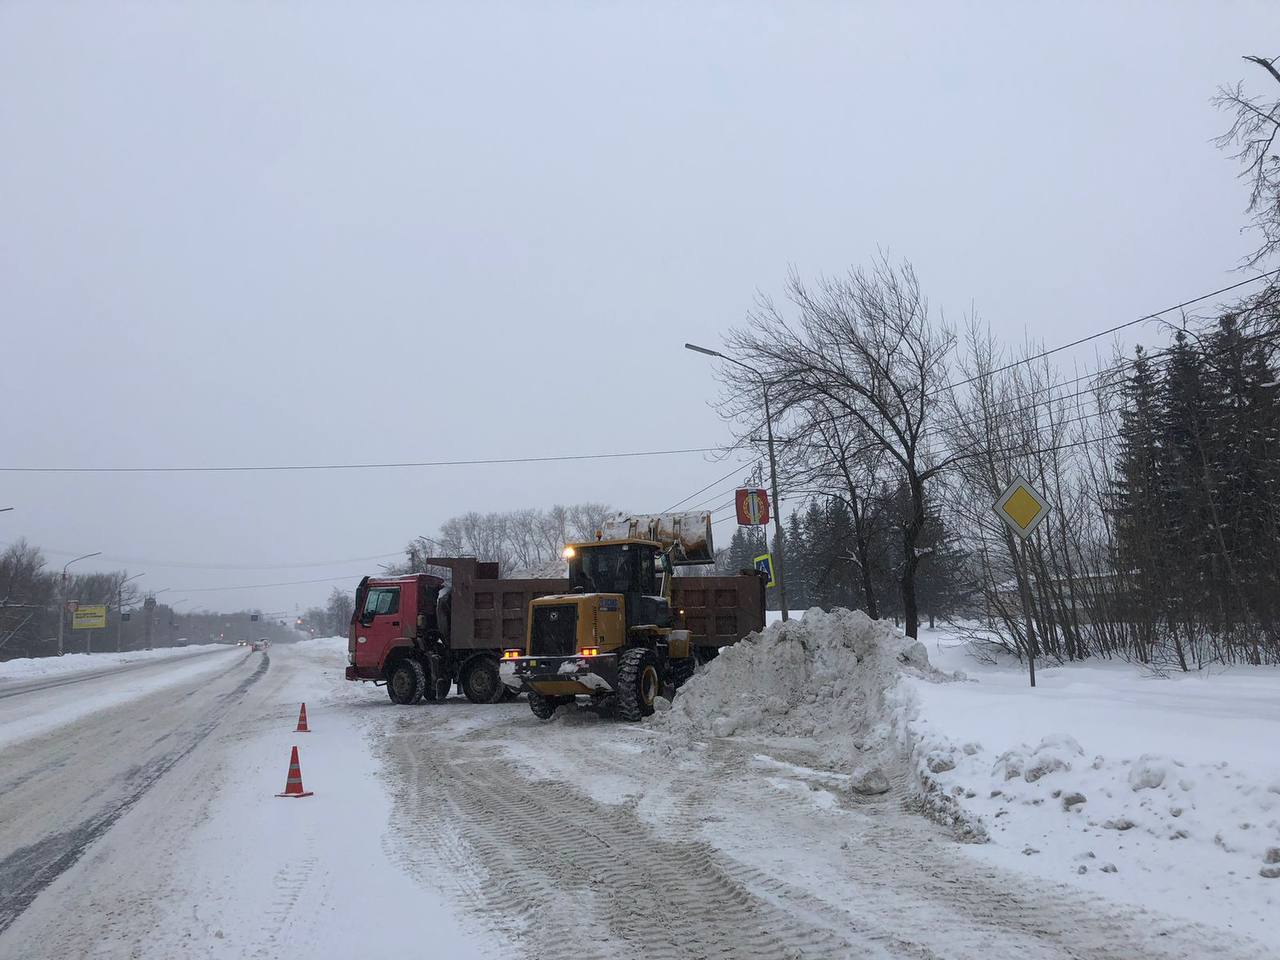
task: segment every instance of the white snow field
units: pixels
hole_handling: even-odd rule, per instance
[[[1037,668],[1037,688],[1030,689],[1024,668],[1011,658],[985,663],[967,653],[968,647],[944,630],[922,633],[936,662],[965,672],[968,682],[941,685],[911,681],[920,703],[916,760],[919,771],[988,831],[990,843],[968,849],[983,861],[1232,930],[1248,933],[1275,945],[1280,938],[1280,669],[1245,667],[1158,675],[1134,665],[1106,661]]]
[[[1158,842],[1201,876],[1202,909],[1115,887],[1160,881],[1140,868],[1144,848],[1126,845],[1142,828],[1124,830],[1127,860],[1096,844],[1085,875],[1074,872],[1084,833],[1066,823],[1092,815],[1095,797],[1050,829],[1044,804],[1010,801],[1000,818],[961,785],[996,783],[1033,792],[1042,780],[1091,768],[1086,762],[1028,781],[990,772],[1005,751],[1065,730],[1084,746],[1095,737],[1088,718],[1115,688],[1095,687],[1082,712],[1071,709],[1065,692],[1027,704],[1013,670],[972,671],[979,682],[961,681],[930,662],[929,648],[859,614],[813,612],[725,651],[647,722],[629,726],[571,706],[540,723],[524,703],[392,705],[381,689],[342,680],[346,642],[338,638],[273,647],[268,653],[213,658],[217,671],[178,679],[40,733],[0,742],[0,958],[338,958],[365,957],[703,960],[843,958],[1055,958],[1251,958],[1275,954],[1280,935],[1254,918],[1263,901],[1231,902],[1244,889],[1218,883],[1194,839]],[[1203,723],[1238,741],[1265,705],[1274,673],[1244,674],[1223,698],[1207,677],[1195,701]],[[1101,746],[1138,802],[1165,787],[1131,788],[1128,777],[1154,782],[1158,763],[1122,764],[1131,752],[1154,753],[1141,731],[1145,707],[1129,703],[1117,717],[1133,740],[1110,737]],[[298,745],[307,798],[280,800],[291,746]],[[299,702],[306,700],[312,733],[293,733]],[[1248,749],[1213,754],[1244,770]],[[1052,669],[1040,692],[1067,691],[1070,667],[1058,687]],[[956,767],[934,774],[926,763],[941,753]],[[38,714],[43,693],[14,696]],[[962,657],[946,650],[939,661],[952,672]],[[1209,750],[1215,730],[1194,723]],[[86,690],[115,682],[104,677],[76,685]],[[1242,702],[1248,677],[1258,702]],[[1197,798],[1213,796],[1197,773]],[[1038,829],[1034,844],[1013,836]],[[1171,732],[1165,753],[1183,742]],[[1247,780],[1267,779],[1255,765]]]

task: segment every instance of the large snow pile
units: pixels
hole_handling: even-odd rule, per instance
[[[861,612],[838,609],[828,612],[815,608],[805,613],[801,619],[775,623],[725,649],[682,688],[671,707],[657,716],[653,725],[688,741],[708,737],[767,737],[815,754],[820,763],[849,772],[851,789],[862,794],[886,793],[894,780],[902,780],[914,747],[910,722],[916,715],[917,699],[912,688],[900,681],[906,675],[933,682],[954,679],[931,666],[926,648],[886,622],[873,620]]]
[[[1280,679],[1280,672],[1263,668],[1240,669],[1217,675],[1154,677],[1126,664],[1048,666],[1038,670],[1038,687],[1030,689],[1020,665],[963,663],[976,682],[939,686],[912,683],[922,706],[911,727],[917,736],[915,767],[936,798],[954,803],[963,817],[984,827],[992,842],[975,855],[1047,878],[1267,937],[1280,911]]]

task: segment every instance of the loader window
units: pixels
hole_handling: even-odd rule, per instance
[[[624,546],[584,547],[570,564],[570,580],[574,587],[581,586],[586,592],[625,593],[632,591],[633,562],[632,557],[634,552]]]
[[[392,588],[374,588],[369,590],[364,606],[362,619],[367,621],[377,615],[398,613],[399,587]]]

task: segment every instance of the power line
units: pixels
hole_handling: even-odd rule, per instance
[[[999,417],[1008,418],[1059,402],[1090,394],[1096,391],[1109,392],[1120,388],[1121,383],[1097,384],[1105,378],[1118,375],[1141,362],[1150,362],[1170,355],[1178,348],[1171,346],[1135,357],[1119,361],[1101,370],[1086,374],[1008,399],[996,398],[996,404],[1010,403],[1030,397],[1043,397],[1033,402],[1010,410],[999,409],[994,411]],[[966,418],[963,411],[959,417],[949,414],[940,414],[937,422],[930,424],[928,429],[948,431],[956,429]],[[1280,330],[1273,330],[1242,337],[1240,341],[1241,345],[1251,345],[1280,336]],[[1055,390],[1088,380],[1092,385],[1068,394],[1048,396]],[[1037,423],[1042,413],[1035,413]],[[1110,412],[1101,408],[1102,413]],[[1194,333],[1207,332],[1203,330]]]
[[[297,563],[263,564],[234,564],[202,563],[191,561],[171,561],[121,556],[112,554],[103,554],[100,559],[106,562],[175,569],[246,571],[299,569],[314,568],[385,559],[402,555],[403,551],[394,552],[329,561],[316,561]],[[75,555],[73,551],[60,550],[52,548],[40,547],[41,552],[53,555]]]
[[[1278,268],[1181,302],[1138,318],[1124,322],[1098,332],[1009,363],[1003,366],[936,389],[927,395],[931,396],[966,385],[1013,368],[1083,344],[1141,323],[1156,319],[1165,314],[1234,290],[1262,279],[1280,274],[1280,268]]]
[[[721,448],[712,447],[594,454],[467,459],[411,462],[346,463],[312,464],[205,466],[80,467],[34,467],[0,466],[0,472],[21,473],[190,473],[267,472],[422,468],[477,465],[499,465],[634,458],[713,453],[720,452]]]
[[[256,589],[274,587],[291,586],[320,583],[357,580],[367,574],[362,573],[343,576],[282,582],[246,584],[230,586],[195,588],[176,588],[171,592],[213,592]]]
[[[730,472],[688,495],[665,509],[664,513],[671,511],[714,486],[733,476],[738,473],[748,465],[746,464],[737,464]],[[753,463],[760,463],[759,458]]]

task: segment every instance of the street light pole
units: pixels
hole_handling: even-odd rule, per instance
[[[743,368],[760,379],[763,397],[771,480],[771,491],[773,502],[774,533],[772,547],[774,558],[774,572],[782,621],[789,621],[789,613],[786,599],[785,586],[783,537],[780,519],[781,507],[778,490],[775,449],[769,398],[769,384],[762,373],[744,362],[714,350],[686,343],[687,349],[721,359]]]
[[[64,652],[64,635],[66,604],[67,568],[78,561],[101,555],[101,550],[77,557],[67,562],[62,569],[60,584],[59,613],[58,656],[62,656]]]
[[[124,584],[128,582],[139,578],[145,575],[145,572],[120,580],[117,586],[117,652],[122,652],[122,646],[123,620],[124,613],[123,608],[122,589]]]

